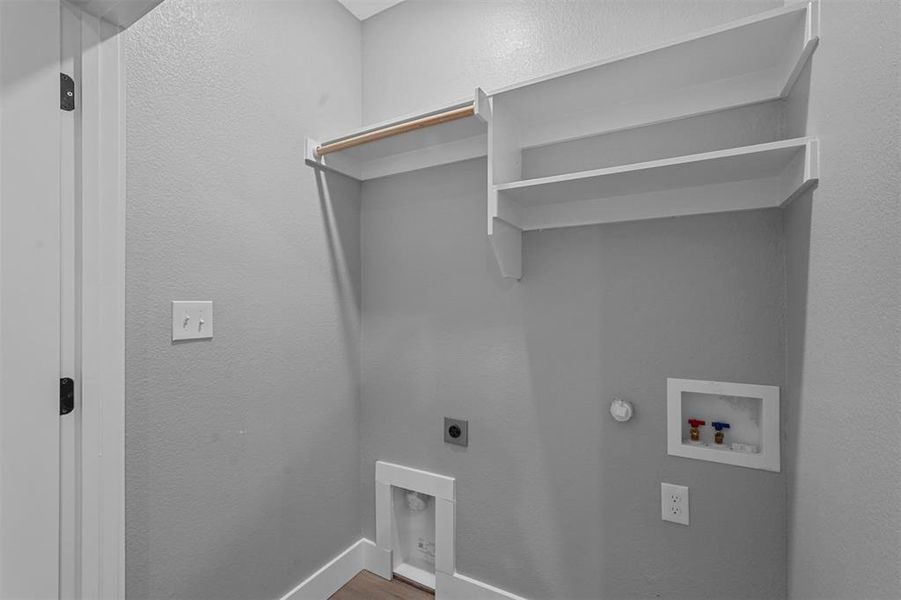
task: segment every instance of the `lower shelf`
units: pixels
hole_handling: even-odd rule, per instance
[[[510,241],[511,228],[516,234],[521,231],[767,208],[783,206],[818,183],[818,141],[814,138],[798,138],[762,144],[594,170],[493,185],[489,192],[488,233],[494,242],[496,232],[503,232],[504,244],[493,243],[504,277],[520,278],[519,261],[513,254],[519,251],[518,244]]]
[[[812,138],[795,139],[589,171],[500,184],[494,187],[507,213],[497,215],[523,230],[570,226],[781,206],[817,182],[816,140]]]

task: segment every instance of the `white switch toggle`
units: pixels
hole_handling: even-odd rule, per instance
[[[212,301],[172,301],[172,340],[208,339],[213,337],[213,326]]]

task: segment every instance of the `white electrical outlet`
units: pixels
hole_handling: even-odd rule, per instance
[[[663,521],[669,521],[685,525],[689,525],[689,487],[666,483],[661,483],[661,513]]]

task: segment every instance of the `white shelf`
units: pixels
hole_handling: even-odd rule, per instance
[[[404,117],[330,139],[323,146],[370,134],[370,138],[404,129],[414,130],[341,150],[334,146],[320,157],[316,140],[307,139],[306,164],[365,180],[487,155],[487,232],[504,278],[521,278],[521,232],[527,230],[781,206],[817,182],[817,140],[810,137],[531,180],[522,180],[522,154],[524,149],[671,121],[787,97],[819,40],[819,3],[815,0],[772,10],[629,54],[542,77],[487,94],[477,89],[473,99],[426,113]],[[465,107],[475,107],[471,116],[428,127],[414,121]]]
[[[456,103],[423,113],[419,113],[380,123],[323,141],[306,138],[305,162],[311,166],[341,173],[361,181],[478,157],[486,155],[486,116],[488,108],[487,96],[477,88],[474,99]],[[474,106],[475,110],[472,116],[408,132],[350,148],[320,157],[314,152],[317,146],[331,144],[361,135],[467,106]]]
[[[493,186],[499,197],[497,216],[518,229],[529,230],[697,214],[755,209],[781,206],[817,182],[816,139],[800,138],[751,146],[509,183]]]
[[[493,92],[491,96],[493,109],[510,113],[509,122],[519,137],[518,148],[527,148],[669,121],[782,98],[787,95],[818,41],[818,6],[815,1],[769,11],[639,51],[550,75]]]
[[[818,2],[813,1],[776,9],[634,53],[558,73],[491,93],[488,135],[488,173],[487,232],[504,278],[521,279],[521,231],[527,230],[781,206],[817,182],[817,141],[806,138],[531,180],[522,180],[522,154],[524,149],[671,121],[787,97],[818,42]]]

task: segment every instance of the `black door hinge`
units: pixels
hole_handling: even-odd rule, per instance
[[[66,111],[73,111],[75,108],[75,81],[68,75],[60,72],[60,109]]]
[[[60,378],[60,415],[65,415],[70,413],[74,408],[74,397],[75,399],[74,382],[72,378]]]

